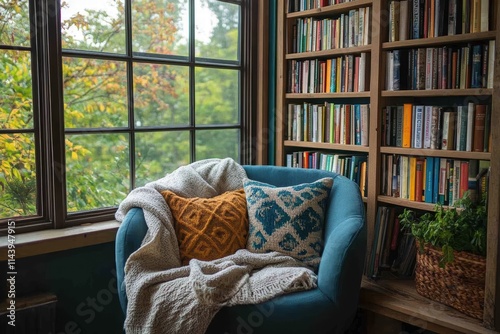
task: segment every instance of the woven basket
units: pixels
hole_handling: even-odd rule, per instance
[[[417,251],[417,261],[415,274],[416,288],[417,292],[421,295],[454,308],[463,313],[474,318],[483,319],[485,277],[486,265],[484,257],[465,252],[454,252],[454,262],[446,264],[445,268],[439,267],[439,262],[443,254],[441,250],[437,249],[430,245],[426,245],[423,252]]]

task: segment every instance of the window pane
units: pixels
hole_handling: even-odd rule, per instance
[[[129,190],[130,179],[129,166],[129,140],[127,134],[92,134],[90,135],[67,135],[66,140],[66,160],[67,198],[68,212],[88,210],[99,208],[117,206],[126,196]]]
[[[184,125],[189,124],[189,68],[185,66],[162,65],[156,64],[134,64],[134,100],[135,118],[136,126],[161,126]]]
[[[35,215],[37,211],[36,208],[36,196],[37,192],[34,137],[32,134],[1,134],[0,140],[0,219],[9,217]]]
[[[93,1],[71,0],[63,0],[61,6],[61,20],[62,48],[70,49],[118,53],[125,53],[125,21],[124,0],[107,0]]]
[[[136,133],[136,187],[141,186],[147,183],[158,179],[173,171],[179,166],[188,164],[190,161],[190,143],[188,131],[171,131],[167,132]]]
[[[239,130],[235,129],[222,129],[220,130],[202,130],[196,131],[196,160],[199,160],[213,158],[221,158],[230,157],[239,162],[239,147],[240,139]]]
[[[29,52],[17,51],[6,51],[0,50],[0,128],[5,129],[29,129],[33,128],[33,112],[32,89],[31,66],[31,58]]]
[[[65,111],[65,127],[70,128],[107,128],[128,126],[127,96],[126,65],[124,62],[79,58],[63,58],[64,95]]]
[[[206,125],[219,124],[237,124],[239,121],[239,72],[235,70],[204,68],[196,68],[195,75],[195,87],[196,125],[204,124]]]
[[[26,46],[30,46],[30,33],[29,10],[29,5],[28,0],[0,0],[0,45]]]
[[[240,6],[233,4],[215,0],[205,0],[203,1],[195,1],[196,5],[195,12],[195,35],[196,57],[229,60],[239,60],[239,37],[240,15]]]
[[[162,0],[136,0],[132,2],[132,26],[133,52],[152,53],[168,55],[188,56],[188,0],[176,0],[172,1]]]

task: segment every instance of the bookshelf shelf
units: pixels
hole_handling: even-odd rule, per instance
[[[366,46],[362,46],[346,48],[333,49],[318,51],[311,52],[291,53],[286,55],[287,60],[297,59],[316,58],[323,58],[331,56],[339,56],[349,54],[356,54],[364,52],[368,53],[371,52],[371,44]]]
[[[373,3],[373,0],[356,0],[350,2],[333,5],[326,6],[308,10],[296,12],[289,13],[285,14],[287,19],[295,18],[308,17],[320,16],[331,15],[342,13],[351,10],[370,5]]]
[[[416,292],[414,280],[408,279],[386,279],[375,281],[364,277],[362,282],[360,298],[360,306],[364,309],[424,328],[434,332],[443,333],[492,334],[499,333],[485,328],[480,321],[466,316],[459,312],[442,304],[435,302],[421,296]]]
[[[308,142],[302,141],[292,141],[288,140],[284,142],[284,146],[289,147],[298,147],[312,149],[319,149],[336,150],[340,151],[361,152],[368,152],[369,148],[365,146],[355,145],[346,145],[327,143]]]
[[[425,47],[444,45],[457,44],[461,44],[469,42],[475,42],[484,41],[488,40],[495,39],[496,33],[495,31],[489,31],[485,32],[480,32],[476,33],[462,34],[450,36],[445,36],[430,38],[425,38],[408,40],[402,41],[390,42],[386,42],[382,44],[382,50],[389,50],[402,48]]]
[[[457,97],[464,96],[491,96],[493,93],[493,89],[483,88],[469,89],[444,89],[422,90],[407,90],[393,91],[383,90],[380,94],[384,97],[432,97],[453,96]]]
[[[409,148],[393,147],[389,147],[385,146],[380,148],[380,153],[391,154],[407,155],[418,156],[424,156],[439,157],[448,158],[476,160],[491,160],[491,153],[487,152],[470,152],[450,150],[442,150],[420,149]]]
[[[370,98],[370,92],[343,92],[341,93],[307,93],[303,94],[299,93],[287,93],[286,96],[287,99],[320,99],[343,98]]]
[[[412,201],[405,199],[404,199],[388,196],[379,195],[377,199],[379,201],[378,202],[386,204],[398,206],[411,208],[424,211],[433,211],[435,208],[435,204],[431,203]]]

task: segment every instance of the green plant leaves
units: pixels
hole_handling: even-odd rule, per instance
[[[403,229],[409,229],[419,242],[422,248],[425,244],[430,244],[438,248],[442,248],[443,256],[440,262],[440,266],[444,266],[454,260],[453,250],[468,252],[479,255],[485,256],[486,250],[487,221],[486,198],[482,198],[477,202],[472,199],[469,192],[466,192],[462,199],[458,200],[455,207],[444,207],[439,204],[436,205],[435,212],[428,212],[419,216],[413,211],[406,208],[399,216],[400,222]]]

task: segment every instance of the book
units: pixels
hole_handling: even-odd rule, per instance
[[[430,149],[440,149],[441,147],[441,139],[439,135],[440,131],[440,122],[441,108],[433,105],[432,109],[430,129]]]
[[[400,12],[399,25],[399,41],[403,41],[408,39],[408,34],[409,28],[408,30],[409,18],[409,0],[401,0],[400,3],[399,14]]]
[[[434,158],[432,157],[426,157],[425,160],[425,192],[424,199],[425,197],[425,202],[429,203],[433,203],[433,192],[434,186],[433,188],[434,178]]]
[[[409,157],[407,156],[400,156],[400,163],[399,167],[400,173],[400,198],[405,199],[409,199]]]
[[[424,106],[414,106],[413,109],[414,109],[413,114],[414,117],[412,121],[413,126],[412,128],[413,140],[412,147],[415,148],[421,148],[423,147],[424,121]]]
[[[481,88],[483,84],[482,75],[482,45],[474,45],[472,48],[472,66],[471,83],[470,87],[473,88]]]
[[[473,102],[469,102],[468,105],[467,117],[466,130],[466,144],[465,151],[472,151],[473,135],[474,128],[475,112],[476,108]]]
[[[446,204],[448,180],[447,171],[447,159],[445,158],[439,158],[439,169],[438,194],[437,203],[444,205]]]
[[[411,146],[412,130],[412,104],[404,104],[403,109],[402,135],[402,147],[405,148],[410,148]]]
[[[416,200],[416,167],[417,157],[415,156],[410,156],[409,159],[409,200],[414,201]]]
[[[457,119],[456,124],[457,122],[456,131],[456,150],[459,151],[465,151],[466,149],[467,124],[468,116],[468,108],[465,106],[458,106],[457,109]]]
[[[480,7],[480,12],[479,16],[480,20],[480,25],[479,30],[482,32],[489,31],[489,0],[481,0]]]
[[[417,158],[416,161],[415,183],[415,201],[422,202],[423,198],[424,173],[424,159],[422,158]]]
[[[493,72],[495,60],[495,40],[491,40],[489,41],[488,50],[489,51],[488,58],[488,69],[489,69],[488,73],[487,84],[487,88],[493,89],[494,70]]]
[[[448,110],[443,113],[443,132],[441,144],[441,150],[455,150],[455,139],[456,117],[456,111],[452,111]]]
[[[476,110],[474,116],[474,133],[473,137],[472,150],[475,152],[484,152],[484,134],[486,114],[486,105],[482,104],[476,105]]]
[[[403,129],[403,121],[404,107],[402,106],[397,106],[395,112],[395,140],[395,146],[400,147],[402,147]]]
[[[424,118],[423,143],[423,148],[426,149],[430,149],[431,147],[431,133],[432,115],[432,111],[433,107],[431,106],[424,106]]]

